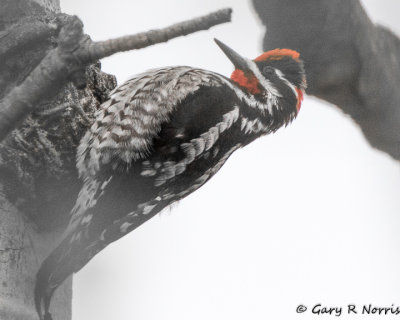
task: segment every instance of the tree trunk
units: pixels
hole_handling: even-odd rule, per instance
[[[42,261],[57,244],[69,217],[69,213],[80,187],[75,167],[75,149],[82,135],[87,128],[87,119],[72,106],[79,105],[82,100],[90,101],[82,106],[90,115],[116,85],[115,78],[102,73],[98,66],[91,66],[86,70],[87,86],[84,90],[78,90],[71,84],[59,93],[54,101],[45,101],[38,107],[45,115],[32,114],[0,144],[0,320],[38,320],[34,304],[34,287],[36,273]],[[10,91],[20,84],[51,48],[56,45],[55,41],[58,30],[54,26],[54,22],[59,16],[60,9],[59,0],[1,0],[0,21],[0,100]],[[71,320],[72,279],[68,279],[56,292],[50,309],[56,320]],[[70,105],[55,114],[47,111],[61,105]]]
[[[4,190],[0,188],[0,218],[2,222],[0,226],[0,275],[1,281],[0,288],[0,319],[5,320],[37,320],[37,315],[34,307],[33,298],[33,291],[36,272],[43,258],[50,252],[60,235],[60,230],[43,233],[39,232],[31,222],[25,218],[24,214],[6,200],[4,194]],[[56,320],[71,320],[72,282],[69,278],[57,292],[52,305],[52,309]]]
[[[15,194],[15,199],[23,196],[17,182],[15,169],[24,170],[22,166],[13,168],[7,165],[7,157],[14,158],[13,161],[18,161],[20,157],[17,152],[18,148],[14,149],[14,156],[10,155],[11,138],[2,145],[0,193],[0,245],[0,318],[4,320],[29,320],[38,318],[34,307],[33,294],[36,272],[42,260],[54,246],[54,242],[60,235],[60,230],[53,230],[46,232],[39,232],[34,222],[8,200],[7,195],[11,192]],[[7,37],[11,33],[8,47],[12,49],[18,40],[17,35],[12,34],[12,29],[21,26],[21,35],[24,30],[23,26],[27,18],[33,24],[45,15],[45,11],[58,12],[60,8],[58,0],[36,0],[37,5],[28,1],[3,1],[1,19],[3,31]],[[25,70],[34,67],[35,61],[39,60],[46,48],[47,41],[44,41],[42,48],[35,48],[38,52],[32,53],[31,48],[18,48],[6,57],[8,63],[12,63],[16,55],[25,65],[23,69],[15,66],[5,66],[5,60],[1,66],[2,70],[9,72],[9,78],[2,76],[2,97],[8,89],[17,84],[20,79],[13,79],[12,74],[20,73],[22,78],[24,73],[21,69]],[[71,319],[72,281],[68,280],[57,293],[53,306],[57,319],[67,320]],[[30,13],[37,15],[37,19],[30,19]],[[27,151],[26,156],[35,156]],[[31,60],[32,55],[38,59]],[[15,183],[13,187],[8,185]]]

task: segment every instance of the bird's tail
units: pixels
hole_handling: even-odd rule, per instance
[[[44,260],[37,273],[34,295],[35,295],[35,306],[40,320],[51,320],[52,318],[49,309],[52,296],[54,292],[64,281],[67,278],[88,261],[85,258],[86,251],[81,249],[84,243],[71,241],[74,235],[73,233],[65,238],[53,252]]]
[[[55,290],[59,284],[52,282],[54,267],[56,259],[57,248],[42,264],[37,274],[34,294],[35,296],[35,302],[36,310],[39,316],[39,320],[53,320],[49,311],[50,303],[52,296]]]
[[[79,229],[66,236],[54,251],[44,260],[37,273],[34,295],[35,295],[35,306],[40,320],[52,320],[49,310],[51,299],[55,291],[70,275],[79,270],[99,251],[106,245],[97,241],[91,242],[88,234]]]

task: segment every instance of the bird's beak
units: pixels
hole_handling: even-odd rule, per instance
[[[232,62],[236,69],[246,70],[249,68],[246,59],[242,57],[232,49],[217,39],[213,38],[216,43],[229,59]]]

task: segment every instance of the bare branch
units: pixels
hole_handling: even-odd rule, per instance
[[[0,141],[4,139],[19,123],[45,99],[52,99],[63,86],[77,74],[82,73],[82,69],[87,65],[117,52],[143,48],[158,43],[167,41],[173,38],[189,34],[198,31],[207,29],[218,24],[230,21],[232,9],[223,9],[202,17],[197,18],[173,25],[164,29],[160,29],[107,41],[94,43],[89,40],[83,35],[82,24],[77,17],[69,17],[60,32],[58,39],[58,47],[50,51],[41,62],[24,81],[20,86],[14,88],[0,103]]]
[[[183,36],[199,31],[208,29],[216,25],[231,21],[231,16],[232,10],[228,8],[217,11],[207,15],[175,24],[163,29],[152,30],[134,35],[98,42],[92,43],[86,47],[83,47],[76,55],[84,62],[91,62],[111,55],[120,52],[143,48],[155,44],[165,42],[176,37]]]

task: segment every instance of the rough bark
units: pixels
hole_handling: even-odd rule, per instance
[[[358,0],[307,0],[300,3],[296,0],[253,0],[255,10],[267,28],[263,44],[265,50],[281,47],[287,47],[299,51],[305,63],[308,80],[308,93],[334,104],[351,117],[361,129],[371,146],[387,153],[395,159],[400,160],[400,91],[397,87],[400,82],[400,41],[392,32],[371,22]]]
[[[78,90],[71,84],[55,95],[54,99],[42,101],[36,105],[38,112],[28,116],[22,124],[0,143],[0,320],[36,320],[37,316],[33,301],[33,289],[37,270],[41,262],[54,247],[62,233],[62,229],[68,219],[68,214],[79,188],[75,165],[74,150],[82,134],[87,129],[87,122],[77,109],[69,107],[62,109],[57,113],[38,114],[59,105],[67,104],[74,106],[86,98],[89,102],[84,105],[84,109],[89,115],[95,111],[98,104],[105,100],[109,92],[116,84],[115,78],[101,73],[99,66],[92,66],[86,70],[88,85],[85,90]],[[0,14],[0,95],[0,99],[23,82],[33,69],[56,44],[55,39],[57,30],[54,26],[54,12],[59,12],[59,1],[2,0]],[[71,320],[72,279],[68,279],[57,292],[51,309],[57,320]]]
[[[5,199],[3,192],[0,188],[0,218],[2,222],[0,226],[0,277],[1,281],[0,290],[0,319],[5,320],[37,320],[37,315],[33,303],[33,290],[35,274],[39,266],[40,261],[48,254],[52,247],[52,243],[59,237],[59,230],[39,234],[32,224],[27,221],[22,213]],[[57,319],[64,320],[69,320],[71,316],[72,282],[70,278],[62,287],[55,298],[53,309]]]

